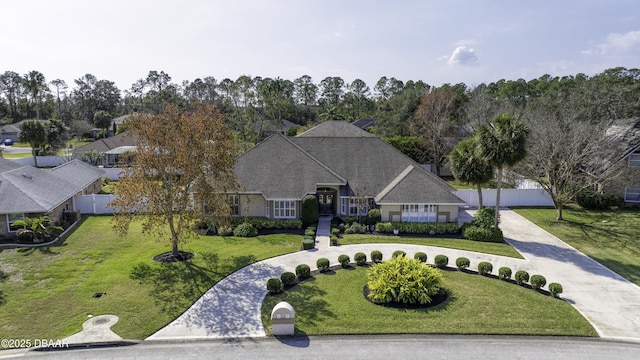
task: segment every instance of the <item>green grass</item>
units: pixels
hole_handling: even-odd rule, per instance
[[[300,335],[418,333],[445,334],[482,334],[598,336],[591,325],[568,303],[504,281],[456,271],[442,271],[449,298],[443,303],[428,309],[412,310],[388,308],[372,304],[364,298],[363,288],[366,283],[366,268],[359,267],[355,269],[339,270],[332,273],[318,275],[276,296],[267,296],[262,305],[262,318],[265,329],[269,329],[271,309],[280,301],[288,301],[296,311],[296,333]]]
[[[2,156],[3,158],[11,160],[12,159],[17,159],[33,157],[31,153],[22,153],[10,154],[4,153]]]
[[[180,249],[196,253],[194,260],[177,264],[161,265],[152,260],[153,256],[170,250],[169,243],[141,234],[139,224],[133,224],[128,235],[124,237],[117,236],[111,229],[110,216],[93,216],[87,218],[63,245],[48,248],[0,250],[0,269],[9,274],[11,278],[0,288],[6,302],[0,309],[0,338],[62,338],[82,330],[81,325],[89,315],[116,314],[121,320],[112,328],[119,336],[130,339],[143,339],[173,320],[218,281],[235,270],[255,261],[299,250],[302,237],[295,235],[272,235],[253,238],[217,237],[201,237],[184,244]],[[151,271],[137,271],[138,279],[130,278],[134,268],[142,269],[150,267]],[[91,297],[98,292],[107,292],[105,296],[98,299]]]
[[[421,245],[442,247],[454,249],[471,251],[517,258],[523,258],[513,247],[505,243],[495,243],[481,242],[455,238],[429,238],[407,237],[371,235],[355,234],[346,234],[339,240],[339,244],[343,245],[358,244],[383,243],[414,244]]]
[[[515,209],[516,212],[605,266],[638,285],[640,285],[640,212],[636,210],[588,211],[580,209],[567,208],[563,212],[564,221],[555,221],[556,210],[551,208],[531,208],[527,209]]]

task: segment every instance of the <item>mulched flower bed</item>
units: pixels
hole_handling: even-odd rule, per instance
[[[441,288],[437,295],[431,297],[432,301],[427,304],[411,304],[399,302],[389,302],[387,303],[374,301],[370,299],[368,295],[370,291],[366,284],[363,289],[363,294],[366,300],[374,304],[386,307],[396,308],[403,309],[420,309],[429,308],[440,304],[447,300],[447,294],[445,290]]]

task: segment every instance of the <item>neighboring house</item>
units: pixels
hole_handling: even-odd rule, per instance
[[[609,144],[615,151],[616,157],[602,160],[605,175],[610,175],[611,179],[605,181],[604,184],[600,184],[601,188],[604,192],[618,196],[624,199],[626,204],[640,204],[640,118],[617,120],[611,125],[607,131],[607,135],[611,137]]]
[[[9,160],[0,158],[0,238],[16,236],[17,229],[11,226],[15,220],[46,215],[50,216],[54,224],[60,224],[64,212],[75,212],[74,203],[75,196],[98,193],[101,189],[101,181],[104,171],[78,160],[73,160],[50,170],[41,170],[31,166],[21,166]]]
[[[265,137],[267,137],[275,133],[286,134],[289,129],[290,129],[299,125],[287,120],[283,120],[279,123],[274,120],[272,121],[267,121],[257,122],[252,125],[253,130]]]
[[[373,118],[362,118],[352,123],[353,125],[358,127],[361,129],[366,130],[370,128],[375,127],[375,123]]]
[[[301,200],[305,195],[314,194],[318,198],[321,213],[341,216],[366,214],[371,207],[381,208],[382,221],[457,222],[458,207],[465,203],[453,194],[454,189],[444,181],[377,137],[347,122],[341,121],[327,121],[295,137],[286,137],[276,133],[237,158],[235,173],[242,190],[238,194],[228,195],[234,216],[264,216],[272,218],[301,218]]]
[[[96,153],[102,155],[96,161],[91,164],[99,166],[114,166],[118,163],[112,161],[108,163],[106,154],[111,151],[115,152],[117,154],[119,150],[115,150],[122,147],[135,147],[137,143],[136,138],[125,132],[111,137],[97,140],[93,142],[77,148],[73,150],[72,157],[73,159],[86,160],[84,155],[90,152]],[[109,159],[114,160],[116,156],[114,156]]]
[[[119,129],[125,124],[127,119],[133,115],[124,115],[117,118],[111,120],[111,124],[109,128],[107,133],[107,137],[111,137],[117,134]],[[91,135],[95,140],[99,137],[105,137],[99,134],[105,129],[95,128],[91,128]]]
[[[11,124],[0,127],[0,142],[4,142],[6,139],[10,139],[13,142],[18,142],[20,132],[21,132],[20,128],[15,124]]]

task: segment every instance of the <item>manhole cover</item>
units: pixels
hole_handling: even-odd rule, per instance
[[[102,319],[95,319],[93,322],[94,325],[100,325],[105,324],[109,322],[109,319],[105,318],[100,318]]]

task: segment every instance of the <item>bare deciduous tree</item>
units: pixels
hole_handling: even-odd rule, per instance
[[[177,246],[195,234],[193,228],[195,221],[219,222],[228,219],[231,214],[225,193],[237,189],[233,168],[236,151],[236,146],[231,133],[227,128],[221,115],[213,105],[198,105],[194,111],[186,111],[168,104],[163,113],[156,115],[135,115],[128,123],[129,130],[139,141],[130,166],[121,175],[116,198],[109,205],[115,209],[114,229],[121,234],[126,233],[131,221],[142,220],[143,231],[163,238],[168,233],[174,257],[181,258]]]

